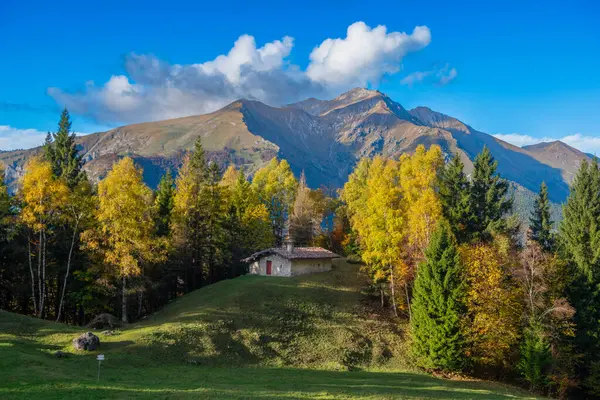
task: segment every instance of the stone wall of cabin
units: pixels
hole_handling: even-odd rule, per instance
[[[328,258],[329,259],[293,259],[291,265],[291,276],[301,275],[306,274],[329,271],[332,269],[332,260]]]
[[[266,275],[266,265],[268,260],[272,261],[272,271],[271,276],[291,276],[291,261],[276,254],[273,254],[268,256],[264,256],[250,264],[249,271],[250,274]]]

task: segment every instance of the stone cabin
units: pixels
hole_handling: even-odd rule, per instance
[[[271,276],[283,276],[287,277],[318,272],[330,271],[332,267],[332,259],[340,256],[330,251],[320,247],[296,247],[291,243],[287,243],[283,248],[271,248],[263,250],[253,254],[242,261],[250,263],[249,272],[251,274]]]

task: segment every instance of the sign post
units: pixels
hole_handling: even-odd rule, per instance
[[[98,365],[98,369],[97,382],[99,382],[100,372],[100,366],[102,361],[106,359],[105,358],[103,354],[99,354],[98,356],[97,354]]]

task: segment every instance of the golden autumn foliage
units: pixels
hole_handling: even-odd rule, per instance
[[[520,319],[522,314],[521,291],[510,275],[513,261],[504,239],[500,236],[495,244],[484,244],[464,245],[460,251],[465,270],[466,278],[469,287],[466,298],[467,312],[467,318],[465,324],[470,345],[470,355],[477,362],[483,365],[496,366],[504,366],[509,360],[509,356],[518,346]]]
[[[64,181],[54,177],[51,164],[39,158],[34,158],[25,167],[26,173],[22,180],[20,194],[24,205],[20,215],[21,220],[35,232],[39,232],[45,229],[49,223],[54,219],[60,218],[61,211],[67,203],[69,193],[69,189]]]
[[[38,158],[34,158],[26,164],[26,172],[21,182],[20,196],[23,204],[20,215],[20,221],[32,231],[33,235],[28,234],[29,266],[30,271],[34,312],[39,318],[44,317],[46,293],[47,246],[49,237],[53,233],[52,226],[64,220],[67,216],[65,212],[69,198],[69,190],[64,180],[55,178],[51,163]],[[37,266],[34,278],[34,271],[33,258],[35,253],[37,258]]]
[[[413,280],[416,262],[421,258],[431,235],[442,215],[441,204],[438,197],[435,186],[438,171],[444,162],[441,150],[438,146],[432,146],[428,151],[420,144],[413,155],[403,155],[399,161],[388,159],[378,156],[372,159],[362,159],[350,176],[342,192],[342,198],[346,203],[351,226],[358,236],[362,252],[362,258],[367,264],[367,269],[375,284],[394,279],[396,284],[403,284],[408,295],[407,285]]]
[[[233,209],[241,226],[242,236],[240,245],[244,247],[247,251],[252,252],[273,246],[274,238],[269,217],[269,212],[266,206],[260,202],[250,182],[248,182],[243,172],[231,165],[225,172],[219,184],[224,187],[224,198],[227,206]]]
[[[274,234],[277,240],[282,241],[285,222],[293,204],[298,184],[288,162],[285,160],[278,161],[275,157],[267,165],[256,172],[252,181],[252,187],[260,200],[268,209]]]
[[[106,262],[117,268],[117,275],[121,277],[134,276],[140,274],[140,262],[144,260],[155,260],[160,253],[156,251],[153,235],[154,229],[154,224],[151,212],[153,201],[151,190],[143,183],[141,170],[136,168],[132,159],[127,156],[114,165],[112,170],[108,174],[98,185],[98,209],[96,215],[100,232],[104,240],[103,254]]]
[[[435,188],[438,173],[445,163],[440,146],[433,146],[426,152],[424,145],[419,145],[413,155],[404,154],[400,160],[400,183],[407,221],[408,233],[407,231],[408,244],[417,257],[422,257],[437,223],[442,217],[442,206]]]

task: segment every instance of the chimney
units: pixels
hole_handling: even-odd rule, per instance
[[[292,240],[289,240],[285,242],[286,250],[289,253],[293,253],[294,248],[294,244]]]

